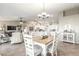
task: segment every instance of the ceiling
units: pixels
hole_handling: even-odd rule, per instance
[[[11,21],[18,20],[19,17],[24,17],[23,21],[24,20],[28,20],[35,19],[39,13],[41,13],[43,10],[43,3],[0,3],[0,21]],[[79,7],[79,4],[77,3],[45,3],[45,9],[47,13],[51,14],[55,14],[64,10],[71,9],[72,8]]]

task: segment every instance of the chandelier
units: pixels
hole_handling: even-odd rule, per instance
[[[45,19],[50,17],[50,15],[45,12],[40,13],[42,14],[38,14],[38,17],[41,19]]]
[[[45,2],[43,0],[43,12],[42,13],[37,15],[39,19],[46,19],[50,17],[51,16],[44,11],[46,11],[45,8]]]
[[[22,22],[23,17],[20,17],[20,22],[19,22],[22,26],[23,22],[23,20]]]

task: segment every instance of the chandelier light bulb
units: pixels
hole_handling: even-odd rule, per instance
[[[49,18],[50,16],[48,13],[46,17]]]
[[[38,17],[41,18],[41,16],[42,15],[38,14]]]

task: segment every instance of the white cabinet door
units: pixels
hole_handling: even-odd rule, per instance
[[[75,43],[75,33],[63,33],[63,41],[73,43]]]

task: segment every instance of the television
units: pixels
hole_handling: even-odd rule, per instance
[[[16,26],[7,26],[7,30],[16,30]]]

